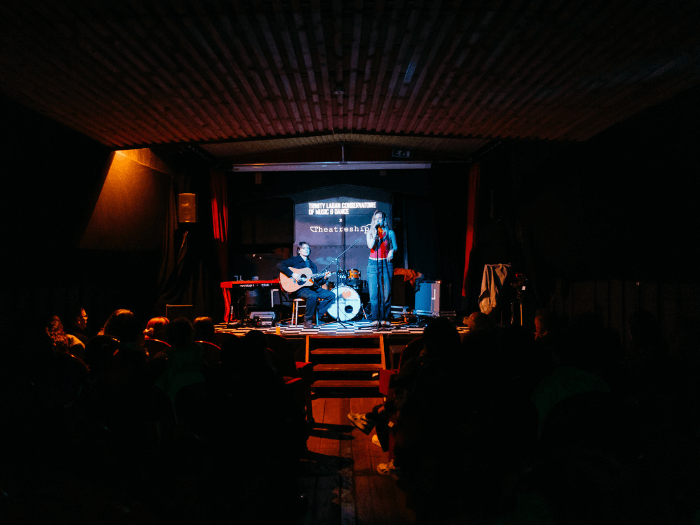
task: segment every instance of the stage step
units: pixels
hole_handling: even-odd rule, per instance
[[[352,389],[379,388],[378,376],[379,371],[386,368],[386,362],[384,352],[384,334],[370,334],[358,336],[334,336],[315,334],[308,334],[306,338],[306,361],[313,363],[315,380],[311,387],[316,390],[323,389],[340,389],[345,388]]]
[[[379,380],[368,381],[366,380],[318,380],[313,383],[313,388],[319,389],[328,388],[379,388]]]
[[[312,355],[379,355],[381,351],[380,348],[318,348],[310,351]]]
[[[358,372],[365,371],[376,372],[382,369],[381,364],[370,364],[354,363],[350,364],[344,363],[337,363],[333,364],[314,364],[314,372],[348,371]]]

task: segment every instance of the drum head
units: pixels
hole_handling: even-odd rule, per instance
[[[354,319],[360,311],[361,305],[360,295],[352,288],[345,286],[340,286],[332,291],[336,296],[336,302],[329,309],[327,313],[334,318],[342,322]]]

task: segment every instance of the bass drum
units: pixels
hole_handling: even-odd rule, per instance
[[[329,315],[341,322],[352,320],[359,314],[362,305],[359,294],[352,288],[345,286],[340,286],[332,291],[336,296],[336,302],[326,311]]]

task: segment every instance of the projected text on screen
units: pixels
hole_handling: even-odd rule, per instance
[[[359,239],[364,239],[365,234],[375,210],[380,209],[390,215],[390,208],[388,204],[372,200],[366,200],[343,197],[327,199],[297,204],[295,210],[295,233],[297,242],[303,240],[313,245],[350,245]]]

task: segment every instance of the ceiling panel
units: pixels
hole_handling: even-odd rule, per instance
[[[86,1],[56,2],[26,0],[0,3],[0,90],[9,97],[108,146],[118,149],[171,144],[204,144],[209,152],[223,158],[339,142],[410,147],[428,152],[468,156],[494,139],[520,138],[561,141],[583,141],[617,123],[700,83],[700,4],[695,1],[537,0],[427,1],[372,0],[218,1]]]

